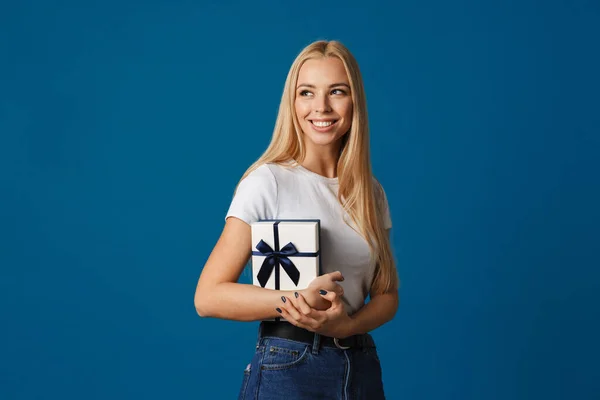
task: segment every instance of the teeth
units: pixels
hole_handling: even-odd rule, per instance
[[[327,127],[333,124],[333,121],[313,121],[313,124],[318,127]]]

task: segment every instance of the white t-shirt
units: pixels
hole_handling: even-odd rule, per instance
[[[344,212],[337,198],[338,178],[328,178],[310,171],[296,163],[285,166],[270,163],[262,165],[249,174],[239,185],[226,216],[236,217],[250,224],[259,220],[270,219],[319,219],[321,231],[321,270],[323,274],[339,270],[344,275],[344,281],[339,283],[344,289],[343,301],[349,314],[353,314],[363,306],[373,281],[375,265],[370,259],[370,252],[367,242],[343,220]],[[387,230],[392,226],[387,199],[382,187],[384,208],[384,226]]]

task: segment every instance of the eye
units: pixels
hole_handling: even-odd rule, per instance
[[[333,89],[331,92],[331,94],[333,94],[346,95],[347,94],[346,91],[345,91],[341,89]]]
[[[303,90],[299,92],[299,96],[309,96],[307,95],[311,94],[311,92],[307,90]]]

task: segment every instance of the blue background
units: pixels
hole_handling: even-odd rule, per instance
[[[600,63],[600,7],[597,1],[446,1],[360,2],[123,1],[107,0],[100,2],[4,2],[0,9],[0,297],[2,312],[0,339],[0,399],[162,399],[227,399],[236,397],[243,371],[252,354],[257,324],[199,318],[192,304],[195,286],[203,265],[220,234],[235,185],[246,168],[261,154],[269,142],[287,70],[298,52],[315,39],[339,39],[349,47],[360,63],[368,96],[374,172],[386,189],[393,218],[393,243],[402,282],[400,307],[396,319],[373,332],[379,346],[388,399],[599,399],[600,387],[599,233]]]

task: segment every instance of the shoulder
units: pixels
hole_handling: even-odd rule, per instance
[[[375,199],[381,213],[383,220],[383,225],[385,229],[390,229],[392,226],[392,224],[390,212],[388,200],[384,189],[382,184],[373,176],[374,184]]]
[[[275,177],[271,169],[271,164],[262,164],[256,168],[249,173],[244,179],[264,180],[267,181],[274,180]]]
[[[276,180],[268,165],[260,165],[254,169],[244,177],[240,181],[235,190],[233,198],[228,212],[226,218],[233,215],[249,224],[262,219],[273,219],[277,212],[278,198],[278,190]]]
[[[385,191],[382,184],[381,183],[375,176],[372,177],[373,181],[373,186],[376,198],[380,199],[384,199],[385,197]]]
[[[238,189],[244,187],[261,187],[263,188],[268,187],[272,187],[276,188],[277,184],[277,180],[269,165],[270,164],[261,164],[243,177],[239,182]]]
[[[246,178],[250,177],[255,180],[260,180],[266,183],[268,182],[276,186],[289,182],[293,175],[297,175],[298,171],[293,164],[287,163],[266,163],[261,165],[251,172]]]

